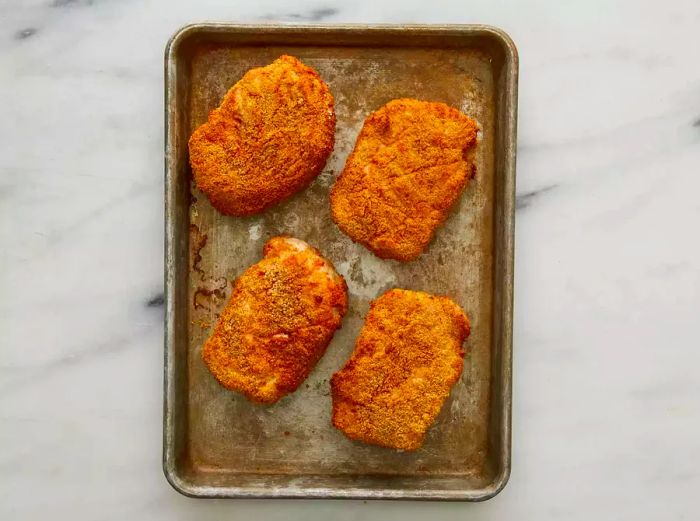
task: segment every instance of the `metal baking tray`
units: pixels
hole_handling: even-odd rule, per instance
[[[219,24],[196,24],[180,29],[169,42],[165,54],[165,302],[164,474],[175,489],[188,496],[209,497],[403,498],[408,499],[485,500],[503,489],[510,472],[513,255],[517,83],[517,52],[510,38],[500,30],[482,25],[440,26],[258,26]],[[328,195],[366,116],[389,100],[404,97],[441,101],[458,108],[481,123],[481,131],[475,158],[477,173],[425,254],[411,263],[381,260],[343,235],[330,219]],[[294,55],[317,70],[334,93],[337,117],[336,145],[324,171],[309,188],[261,215],[243,218],[221,216],[192,184],[187,148],[188,137],[247,69],[268,64],[284,53]],[[472,323],[464,370],[422,448],[412,453],[354,443],[332,427],[329,378],[349,356],[371,300],[394,286],[452,296],[468,313]],[[289,234],[310,242],[332,261],[349,285],[350,305],[343,324],[319,364],[299,390],[271,407],[256,405],[218,385],[201,360],[199,353],[230,293],[232,280],[260,257],[265,240],[279,234]]]

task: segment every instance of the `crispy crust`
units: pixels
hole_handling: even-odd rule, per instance
[[[332,217],[343,232],[356,242],[361,243],[380,257],[407,261],[417,258],[431,241],[437,227],[445,220],[450,209],[459,197],[468,180],[474,173],[474,166],[468,153],[476,142],[478,128],[476,122],[446,104],[408,99],[396,99],[376,111],[367,118],[357,140],[356,144],[331,192]]]
[[[333,375],[331,382],[333,402],[332,424],[352,439],[395,449],[414,450],[422,445],[426,432],[436,419],[450,391],[462,372],[464,351],[462,345],[470,330],[468,317],[451,299],[414,291],[395,289],[387,292],[373,302],[351,357],[340,371]]]
[[[268,66],[250,70],[225,95],[220,106],[209,114],[208,121],[195,130],[189,141],[190,161],[197,186],[220,212],[229,215],[247,215],[259,213],[304,188],[321,172],[334,145],[335,117],[333,96],[316,71],[291,56],[282,56]]]
[[[324,353],[347,310],[347,287],[344,280],[320,253],[301,240],[285,237],[274,237],[264,246],[264,259],[246,270],[235,282],[230,300],[223,311],[212,335],[203,347],[202,358],[216,379],[226,388],[243,393],[252,401],[271,404],[298,388]]]

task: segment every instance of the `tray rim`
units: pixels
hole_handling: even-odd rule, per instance
[[[164,171],[165,218],[164,241],[164,300],[163,444],[162,467],[166,480],[179,493],[192,498],[231,498],[388,499],[466,501],[478,502],[490,499],[502,491],[508,482],[511,473],[512,401],[512,340],[515,212],[515,177],[519,60],[517,48],[509,35],[500,28],[484,24],[300,24],[278,23],[245,24],[222,22],[199,22],[185,25],[175,31],[166,44],[164,55]],[[500,316],[505,317],[507,323],[501,327],[501,362],[499,370],[502,387],[500,394],[503,425],[498,434],[500,439],[500,458],[504,466],[491,483],[481,488],[459,490],[435,489],[405,489],[345,488],[285,486],[276,488],[258,487],[222,487],[199,485],[190,482],[177,471],[174,439],[174,380],[175,376],[174,353],[175,318],[173,310],[173,296],[176,283],[175,244],[176,233],[173,210],[175,196],[173,143],[171,139],[174,124],[170,109],[171,93],[174,89],[178,46],[194,32],[235,32],[250,33],[263,30],[265,35],[277,33],[340,33],[344,34],[417,32],[435,35],[461,33],[466,36],[489,36],[498,40],[504,49],[505,61],[503,66],[504,82],[503,132],[504,142],[498,152],[502,153],[502,174],[503,192],[506,196],[502,202],[503,234],[501,238],[503,282]]]

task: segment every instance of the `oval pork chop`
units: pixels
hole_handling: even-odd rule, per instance
[[[273,403],[299,387],[325,352],[347,309],[347,286],[330,262],[322,257],[319,252],[303,241],[288,237],[276,237],[269,240],[263,250],[264,258],[246,270],[236,281],[229,301],[222,313],[213,333],[203,347],[202,358],[216,379],[226,388],[242,393],[252,401],[264,403]]]

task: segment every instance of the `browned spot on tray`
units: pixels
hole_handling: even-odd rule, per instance
[[[214,278],[207,275],[201,266],[202,258],[202,250],[207,245],[208,239],[208,235],[201,232],[198,226],[194,224],[190,224],[191,260],[192,270],[199,274],[201,284],[195,290],[193,296],[193,303],[194,309],[202,309],[211,311],[223,303],[226,298],[226,290],[228,283],[226,277]],[[204,326],[201,322],[199,326],[203,329],[210,327],[209,322]]]
[[[195,309],[203,308],[204,309],[211,310],[213,305],[215,307],[221,303],[226,297],[227,280],[223,277],[216,279],[211,278],[205,279],[203,278],[203,286],[198,287],[195,291],[193,297],[193,304]]]
[[[201,250],[206,246],[208,238],[207,234],[201,233],[196,224],[190,224],[190,235],[191,247],[190,249],[192,257],[191,262],[193,270],[200,274],[203,281],[205,274],[200,265],[202,259]]]

